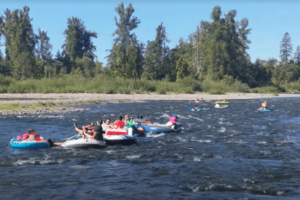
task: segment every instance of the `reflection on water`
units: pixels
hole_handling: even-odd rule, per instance
[[[260,105],[261,100],[232,100],[228,108],[224,109],[213,109],[213,100],[203,103],[204,112],[190,112],[190,108],[194,106],[192,101],[150,101],[143,103],[113,104],[93,105],[89,111],[50,115],[26,116],[1,116],[0,123],[2,131],[0,149],[0,199],[67,199],[276,199],[299,199],[300,170],[300,134],[300,118],[298,99],[275,99],[268,101],[273,111],[269,112],[261,112],[256,110]],[[137,144],[129,146],[116,145],[101,149],[78,150],[58,148],[35,150],[19,150],[11,149],[8,143],[12,137],[25,133],[27,129],[34,128],[36,132],[46,138],[52,138],[58,141],[74,135],[73,123],[76,122],[81,125],[106,118],[116,119],[118,115],[128,114],[134,117],[141,115],[148,118],[154,122],[167,122],[169,116],[174,113],[178,114],[180,123],[184,126],[184,131],[177,133],[147,134],[147,137],[139,138]],[[291,103],[282,104],[287,101]]]

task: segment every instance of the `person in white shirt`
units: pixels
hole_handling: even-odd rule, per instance
[[[109,118],[107,118],[104,124],[103,122],[101,126],[102,126],[102,131],[105,133],[106,130],[110,128],[111,122]]]

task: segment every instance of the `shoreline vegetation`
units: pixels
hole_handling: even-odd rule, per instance
[[[194,94],[180,94],[170,93],[163,95],[153,93],[143,94],[114,94],[92,93],[50,93],[46,94],[36,93],[28,93],[16,94],[0,93],[0,115],[27,115],[52,114],[81,111],[90,110],[89,106],[82,106],[85,105],[92,104],[115,103],[128,103],[145,101],[150,100],[180,100],[195,101],[197,98],[201,100],[199,104],[203,101],[211,101],[225,99],[251,99],[280,98],[300,97],[300,94],[291,94],[283,93],[276,96],[272,94],[244,93],[230,93],[219,95],[213,95],[199,92]]]

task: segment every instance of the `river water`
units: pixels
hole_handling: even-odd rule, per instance
[[[0,200],[13,199],[125,199],[135,200],[148,199],[279,199],[300,199],[300,193],[300,110],[299,99],[294,98],[286,99],[273,98],[268,101],[272,112],[262,112],[256,110],[263,100],[232,100],[227,109],[213,109],[214,101],[206,101],[199,104],[205,108],[205,112],[192,112],[188,110],[194,105],[194,101],[150,101],[138,103],[127,103],[88,105],[92,110],[62,114],[26,116],[0,116],[0,126],[2,130],[0,149]],[[179,121],[185,129],[178,133],[169,133],[137,138],[139,143],[129,146],[118,145],[100,149],[79,150],[65,149],[61,147],[37,150],[16,150],[10,148],[9,142],[12,137],[26,133],[28,128],[32,128],[43,137],[58,140],[74,135],[73,122],[83,125],[105,118],[115,119],[120,115],[128,114],[134,117],[141,115],[148,118],[153,122],[167,122],[169,116],[174,113],[179,115]]]

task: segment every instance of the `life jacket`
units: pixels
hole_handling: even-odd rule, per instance
[[[28,139],[29,138],[29,134],[28,133],[24,133],[23,136],[24,139]]]
[[[41,139],[40,140],[40,135],[35,135],[35,140],[40,141]]]

